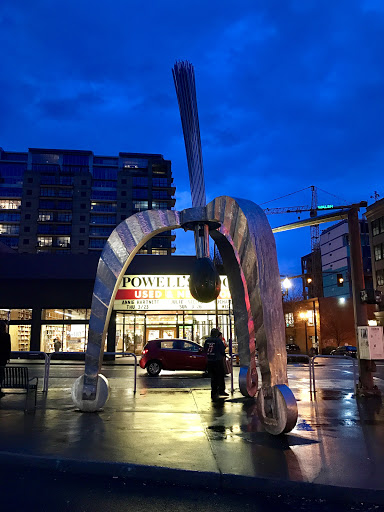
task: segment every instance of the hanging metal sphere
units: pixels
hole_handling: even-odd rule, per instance
[[[208,303],[214,301],[219,295],[221,287],[220,277],[212,261],[208,258],[200,258],[195,261],[194,267],[191,273],[189,283],[190,294],[199,302]]]

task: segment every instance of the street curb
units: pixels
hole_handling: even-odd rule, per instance
[[[299,482],[286,480],[239,475],[227,473],[223,474],[219,473],[180,469],[158,466],[149,466],[124,462],[101,461],[60,458],[49,456],[30,455],[8,452],[0,452],[0,464],[32,467],[66,473],[96,475],[100,476],[130,479],[137,481],[156,484],[164,484],[190,488],[246,494],[277,494],[305,497],[313,499],[323,499],[346,503],[369,503],[377,505],[384,505],[384,490],[344,487],[305,482]]]

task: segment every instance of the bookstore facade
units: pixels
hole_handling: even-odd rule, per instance
[[[185,256],[136,256],[122,281],[114,302],[105,349],[111,352],[132,352],[139,354],[146,342],[152,339],[183,338],[202,344],[212,327],[219,325],[226,340],[233,334],[233,318],[231,314],[231,302],[226,275],[221,276],[222,287],[218,300],[208,304],[199,303],[190,296],[188,278],[195,257]],[[7,320],[13,351],[73,352],[82,354],[86,349],[92,292],[97,260],[83,258],[85,276],[81,276],[81,269],[68,261],[69,255],[62,266],[52,259],[59,256],[27,255],[34,258],[34,265],[23,265],[20,257],[20,274],[25,274],[25,267],[30,269],[27,280],[17,274],[17,269],[13,268],[9,275],[0,275],[0,284],[7,293],[0,298],[0,319]],[[38,265],[43,257],[50,266]],[[35,267],[37,276],[33,274]]]

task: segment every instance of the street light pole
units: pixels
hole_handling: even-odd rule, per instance
[[[305,340],[306,350],[306,354],[308,354],[308,346],[307,327],[308,319],[306,319],[304,320],[305,330]]]
[[[348,213],[348,222],[350,247],[352,294],[354,311],[355,329],[357,344],[357,350],[360,378],[357,393],[364,396],[380,395],[380,391],[374,383],[373,378],[373,374],[376,370],[376,366],[375,361],[360,359],[360,355],[358,339],[358,331],[357,327],[368,325],[366,305],[362,304],[360,298],[360,291],[365,288],[364,279],[364,274],[362,260],[361,241],[359,225],[358,212],[358,208],[351,208]]]

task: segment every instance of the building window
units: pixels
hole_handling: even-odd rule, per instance
[[[81,191],[81,197],[86,197],[86,191]]]
[[[117,203],[111,203],[95,202],[91,202],[91,210],[94,212],[115,212],[117,209]]]
[[[81,185],[87,185],[87,180],[81,180]]]
[[[127,184],[127,180],[126,179],[122,179],[121,182],[123,184]]]
[[[168,179],[166,178],[153,178],[153,186],[156,187],[167,187],[168,185]]]
[[[384,286],[384,270],[382,269],[381,269],[376,272],[377,284],[377,286]]]
[[[166,199],[170,196],[169,195],[167,190],[155,190],[151,193],[153,194],[153,198],[158,199]]]
[[[293,327],[294,325],[294,316],[292,312],[291,312],[284,314],[285,318],[285,321],[286,327]]]
[[[26,214],[25,216],[25,220],[30,220],[31,218],[31,214]]]
[[[52,236],[42,236],[37,238],[37,242],[38,246],[42,247],[45,246],[52,246],[53,241]]]
[[[144,187],[148,187],[148,178],[146,177],[133,177],[133,186]]]
[[[383,244],[379,244],[374,246],[374,253],[375,261],[378,261],[382,259],[383,257]]]
[[[20,214],[18,213],[0,213],[0,221],[11,222],[19,222],[20,220]]]
[[[26,203],[26,207],[31,207],[31,202],[27,201]]]
[[[29,239],[23,239],[23,245],[28,245],[29,243]]]
[[[109,167],[100,168],[96,167],[98,168],[93,168],[93,177],[94,179],[107,180],[112,180],[116,181],[117,179],[117,174],[118,170],[115,168],[107,168]]]
[[[116,225],[116,216],[106,215],[91,215],[90,219],[90,223],[93,224],[105,224]]]
[[[85,245],[85,241],[83,240],[79,240],[79,246],[84,246]]]
[[[147,199],[148,197],[148,190],[146,189],[133,189],[133,198],[136,199]]]
[[[114,228],[113,227],[95,226],[91,226],[89,230],[89,235],[92,236],[104,236],[109,237]]]
[[[32,195],[32,190],[31,189],[27,189],[26,194],[28,195]]]
[[[21,202],[22,201],[18,200],[0,199],[0,209],[20,209],[21,207]]]
[[[27,180],[28,183],[33,183],[33,178],[31,177],[30,176]]]
[[[380,286],[384,286],[384,270],[382,269],[380,270],[378,270],[376,274],[377,280],[377,285]]]
[[[165,249],[159,249],[155,248],[157,249],[152,249],[152,254],[159,255],[167,255],[168,253],[169,252]]]
[[[84,222],[85,220],[85,216],[83,215],[80,216],[80,221]]]
[[[126,196],[126,194],[127,196],[126,191],[121,191],[121,196]]]
[[[148,210],[148,201],[134,201],[133,204],[133,209],[137,211]]]
[[[18,235],[19,233],[19,225],[5,224],[0,224],[0,235]]]
[[[30,232],[30,228],[31,227],[28,226],[24,227],[24,232]]]
[[[126,208],[127,207],[127,203],[121,203],[121,208]]]
[[[80,208],[82,209],[86,209],[86,204],[82,203],[81,205],[80,203]]]
[[[85,233],[85,228],[80,228],[80,233]]]
[[[106,244],[106,239],[90,239],[89,243],[89,247],[91,248],[95,248],[100,249],[104,248],[105,242]]]
[[[152,201],[152,208],[155,209],[167,210],[168,208],[168,204],[167,202],[159,201]]]

